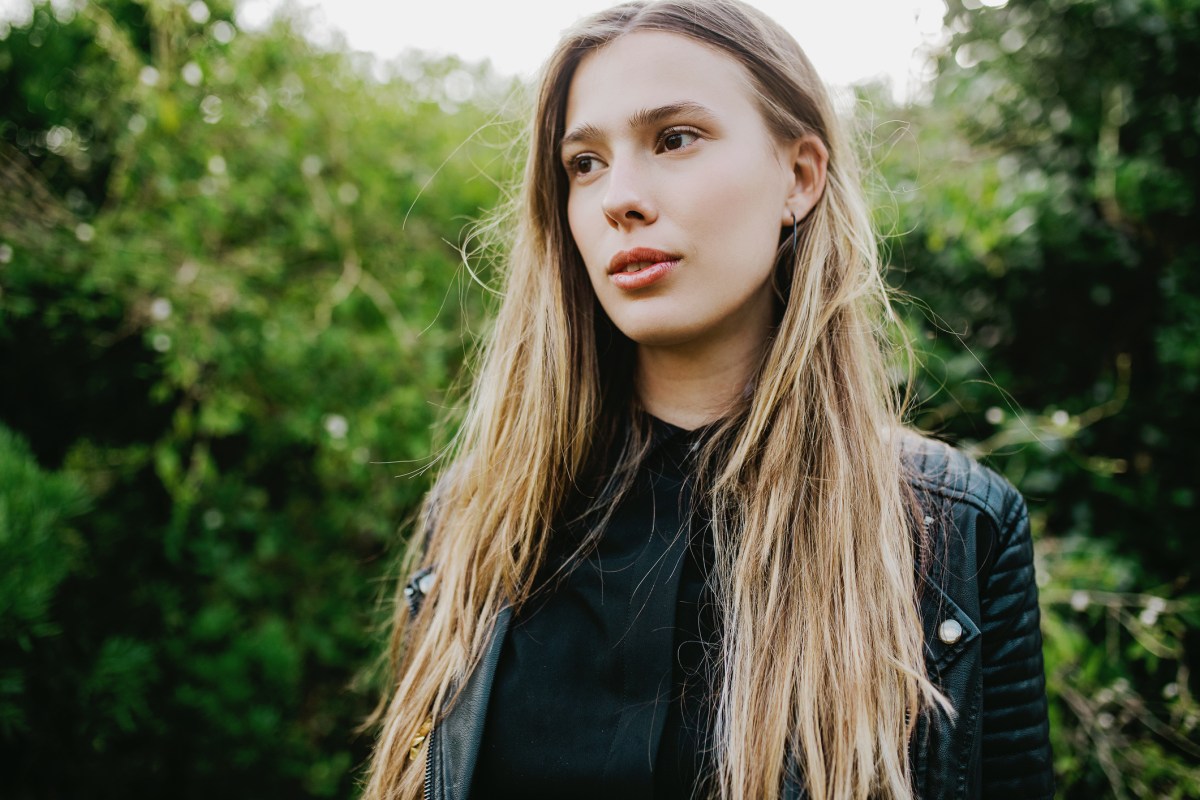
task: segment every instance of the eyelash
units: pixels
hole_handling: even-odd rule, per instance
[[[655,144],[655,152],[674,152],[686,149],[691,146],[694,142],[669,150],[664,149],[665,141],[672,136],[691,135],[697,140],[701,138],[700,132],[693,128],[682,126],[665,129],[659,135]],[[580,164],[585,161],[599,160],[596,156],[588,153],[584,153],[572,157],[566,164],[566,170],[571,177],[588,174],[581,171]]]
[[[665,129],[660,135],[656,144],[656,151],[669,138],[673,136],[686,135],[690,135],[697,139],[701,138],[699,131],[689,127],[683,126]],[[691,146],[691,144],[687,144],[675,149],[681,150]]]
[[[588,154],[581,154],[571,158],[566,165],[567,172],[571,176],[576,176],[584,174],[580,168],[580,164],[584,161],[598,160],[595,156]]]

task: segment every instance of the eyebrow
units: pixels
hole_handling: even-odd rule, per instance
[[[711,120],[716,116],[707,106],[691,101],[682,101],[652,108],[638,110],[629,117],[628,124],[631,131],[660,124],[669,118],[686,115]],[[560,150],[570,145],[583,141],[592,141],[604,139],[603,131],[595,125],[585,124],[576,127],[563,136],[559,146]]]

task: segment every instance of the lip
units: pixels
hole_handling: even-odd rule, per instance
[[[628,290],[640,289],[657,282],[666,276],[681,260],[682,256],[653,248],[640,247],[618,252],[610,262],[608,272],[610,279],[620,288]],[[630,272],[626,269],[633,264],[642,264],[647,265],[635,272]]]

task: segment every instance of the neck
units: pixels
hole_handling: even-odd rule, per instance
[[[756,336],[720,337],[705,342],[671,346],[638,345],[636,383],[639,400],[649,414],[681,428],[692,430],[712,422],[729,413],[745,391],[762,355],[768,332],[765,328]]]

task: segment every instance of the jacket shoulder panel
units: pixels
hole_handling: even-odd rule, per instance
[[[901,459],[906,469],[908,482],[920,493],[968,504],[989,517],[999,532],[1013,528],[1017,518],[1024,513],[1024,503],[1018,490],[1005,478],[956,448],[912,431],[904,431],[900,438]]]

